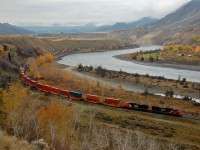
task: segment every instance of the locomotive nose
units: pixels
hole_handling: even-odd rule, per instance
[[[182,114],[180,110],[176,109],[175,112],[175,113],[177,116],[181,116]]]
[[[132,108],[131,104],[128,103],[124,103],[123,106],[125,108]]]

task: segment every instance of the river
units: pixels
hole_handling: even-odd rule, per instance
[[[165,78],[172,79],[177,79],[180,74],[181,78],[185,78],[188,80],[186,81],[200,82],[200,72],[198,71],[183,70],[179,69],[171,68],[165,68],[157,66],[149,66],[135,63],[114,58],[113,56],[130,53],[140,51],[140,50],[145,51],[153,50],[158,49],[163,47],[161,46],[145,46],[147,47],[134,48],[136,49],[119,50],[103,52],[88,53],[84,53],[68,55],[59,60],[58,63],[67,65],[72,66],[76,66],[79,64],[90,66],[91,65],[95,67],[100,66],[101,66],[106,69],[119,71],[120,70],[130,73],[134,73],[143,74],[143,75],[148,74],[152,76],[164,76]]]

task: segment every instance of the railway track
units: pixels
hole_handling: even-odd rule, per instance
[[[153,109],[153,107],[159,108],[160,107],[152,106],[152,109],[144,109],[146,106],[149,107],[149,105],[142,105],[141,106],[145,106],[141,108],[137,107],[140,106],[140,105],[136,104],[132,103],[124,103],[122,106],[120,103],[119,105],[120,101],[119,99],[115,99],[118,101],[116,106],[113,107],[108,105],[103,103],[98,100],[98,103],[94,103],[90,101],[91,102],[85,100],[84,97],[82,97],[82,93],[77,93],[81,95],[78,100],[74,100],[73,97],[70,96],[70,92],[65,90],[60,89],[53,87],[55,89],[55,93],[50,90],[44,90],[43,88],[37,87],[37,84],[41,86],[43,85],[41,84],[36,82],[25,76],[25,72],[23,67],[22,76],[22,81],[28,86],[33,87],[30,89],[36,89],[41,91],[47,94],[55,95],[59,97],[69,98],[69,97],[75,101],[87,103],[97,105],[102,105],[106,107],[111,107],[117,109],[121,109],[131,111],[139,111],[145,113],[149,113],[153,114],[166,116],[173,117],[177,117],[185,119],[195,120],[196,121],[200,121],[200,119],[199,117],[195,117],[184,114],[180,116],[181,115],[176,115],[169,113],[163,113],[162,111],[158,111],[154,112]],[[61,90],[68,93],[68,95],[62,95],[62,93],[60,93]],[[129,105],[129,107],[125,107],[125,105],[124,104]],[[46,87],[50,88],[52,87],[48,86]],[[89,94],[86,94],[86,98],[87,100],[87,95]],[[108,98],[106,99],[111,99],[112,101],[112,98]],[[76,92],[71,92],[74,93],[76,94]],[[169,108],[165,108],[163,109],[167,109]],[[137,106],[136,108],[135,105]],[[174,109],[169,109],[172,110]],[[32,85],[33,84],[35,85]]]
[[[111,109],[126,111],[134,112],[132,111],[139,112],[145,114],[151,114],[157,116],[163,116],[171,118],[175,118],[186,119],[196,121],[200,121],[200,117],[196,117],[190,116],[185,114],[180,117],[175,116],[171,116],[162,114],[152,113],[144,111],[137,110],[125,109],[122,107],[114,107],[102,104],[103,103],[91,103],[82,99],[83,100],[73,100],[64,96],[60,95],[57,95],[45,92],[34,87],[30,87],[28,84],[27,86],[31,88],[29,89],[35,92],[39,92],[40,94],[42,93],[46,95],[47,96],[53,96],[57,98],[63,100],[61,101],[65,101],[77,104],[89,105],[103,107]]]

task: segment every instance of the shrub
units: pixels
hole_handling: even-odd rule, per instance
[[[184,78],[183,77],[182,82],[186,82],[186,78]]]
[[[154,59],[150,54],[149,61],[153,62],[154,60]]]
[[[167,90],[165,93],[166,96],[169,97],[173,97],[174,93],[175,92],[171,89],[172,90]]]
[[[186,96],[185,97],[184,95],[183,100],[186,100],[189,101],[193,99],[188,96],[188,95]]]
[[[149,95],[149,92],[147,87],[145,87],[145,89],[143,93],[143,95]]]
[[[83,69],[83,65],[81,64],[82,63],[78,64],[78,70],[82,70]]]
[[[184,88],[189,88],[188,84],[184,84],[183,87]]]
[[[89,67],[90,72],[92,69],[93,71],[93,66],[91,64]]]

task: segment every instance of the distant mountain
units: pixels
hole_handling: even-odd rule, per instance
[[[59,25],[53,26],[23,26],[23,28],[29,30],[38,34],[49,33],[49,34],[60,33],[72,33],[87,32],[92,32],[96,31],[96,26],[92,24],[87,24],[83,26],[63,26]]]
[[[0,34],[31,34],[32,32],[16,26],[11,25],[7,23],[0,23]]]
[[[152,23],[151,26],[156,27],[172,26],[173,25],[180,24],[181,22],[182,26],[184,24],[188,25],[192,25],[197,23],[198,25],[200,22],[200,0],[192,0],[192,1],[188,3],[182,7],[178,9],[174,12],[161,19],[156,22]]]
[[[155,22],[147,24],[144,28],[133,28],[119,31],[115,31],[111,33],[110,32],[108,38],[113,38],[117,39],[128,40],[137,44],[144,44],[142,45],[151,44],[188,44],[190,43],[193,36],[200,36],[200,0],[192,0],[180,8],[161,19]]]
[[[140,20],[128,23],[120,22],[113,25],[108,25],[102,26],[97,29],[97,31],[112,31],[125,29],[132,28],[138,26],[144,26],[144,25],[152,23],[157,21],[157,19],[149,17],[145,17],[141,19]]]
[[[113,25],[96,26],[93,24],[87,24],[83,26],[58,26],[60,25],[52,26],[24,26],[22,27],[28,30],[32,31],[39,34],[48,33],[62,33],[60,32],[67,33],[72,33],[89,32],[107,31],[113,31],[130,28],[138,26],[142,26],[149,23],[152,23],[158,19],[151,18],[149,17],[145,17],[137,21],[129,23],[125,23],[123,22],[117,23]]]

